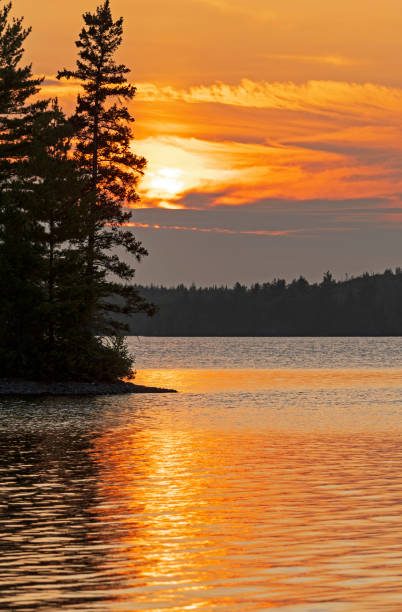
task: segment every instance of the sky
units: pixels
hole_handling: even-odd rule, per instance
[[[137,283],[173,285],[178,283],[204,285],[262,282],[278,278],[292,279],[302,275],[314,282],[329,269],[339,279],[366,271],[374,272],[402,265],[402,13],[400,0],[342,0],[332,3],[315,0],[201,0],[111,0],[113,17],[124,17],[125,34],[119,57],[132,71],[129,78],[137,87],[137,95],[130,108],[136,120],[133,150],[148,159],[147,171],[139,187],[141,202],[132,213],[132,229],[149,251],[149,256],[137,268]],[[101,0],[71,0],[61,4],[50,0],[13,0],[14,14],[23,15],[33,31],[26,43],[25,59],[33,64],[33,72],[45,76],[44,95],[58,96],[67,112],[73,112],[79,85],[71,82],[60,84],[55,78],[58,69],[75,67],[76,51],[74,42],[82,25],[82,12],[94,10]]]

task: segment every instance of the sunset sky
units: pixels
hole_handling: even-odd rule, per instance
[[[333,4],[316,0],[203,0],[111,0],[113,15],[125,17],[125,37],[119,58],[132,69],[131,79],[139,89],[131,109],[136,119],[134,150],[148,159],[147,173],[141,184],[141,208],[132,212],[136,236],[149,248],[150,256],[138,267],[137,280],[142,283],[231,284],[238,280],[247,284],[284,277],[290,280],[302,274],[317,281],[328,268],[338,277],[402,265],[402,12],[400,0],[339,0]],[[73,111],[78,85],[70,82],[61,84],[54,78],[58,69],[74,67],[76,56],[74,42],[82,24],[81,12],[95,9],[101,0],[71,0],[61,3],[48,0],[14,0],[14,14],[23,16],[34,29],[26,45],[26,59],[33,62],[33,72],[46,76],[44,94],[58,97],[67,111]]]

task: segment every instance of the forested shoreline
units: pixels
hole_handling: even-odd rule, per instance
[[[135,286],[141,296],[159,306],[159,311],[151,320],[139,314],[130,319],[130,331],[132,335],[157,336],[396,336],[402,335],[402,270],[398,267],[395,271],[387,270],[381,274],[366,274],[337,282],[328,271],[320,283],[309,283],[303,276],[289,283],[282,279],[276,279],[271,282],[257,283],[249,287],[237,283],[234,287],[211,287],[203,288],[179,286],[172,288],[157,286]]]

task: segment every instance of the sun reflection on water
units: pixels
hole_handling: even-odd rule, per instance
[[[0,608],[17,610],[141,611],[248,611],[281,610],[288,612],[400,612],[402,570],[400,501],[402,496],[402,469],[401,370],[308,371],[272,370],[268,371],[144,370],[136,381],[179,387],[179,394],[63,399],[48,398],[4,407],[4,434],[0,441],[1,492],[8,503],[0,530],[1,543],[0,576]]]
[[[161,416],[163,423],[155,428],[142,428],[135,419],[97,437],[92,456],[99,469],[98,494],[103,503],[94,508],[94,517],[101,527],[105,525],[105,544],[112,552],[105,557],[103,570],[118,566],[124,586],[121,597],[116,595],[112,609],[181,610],[193,609],[246,610],[290,609],[361,612],[361,597],[366,599],[368,609],[398,610],[392,599],[399,591],[399,573],[402,569],[402,556],[399,551],[399,537],[402,533],[399,508],[402,482],[389,479],[396,463],[402,467],[401,435],[382,437],[375,433],[361,435],[355,439],[347,429],[336,434],[295,433],[289,434],[272,429],[263,431],[219,431],[188,423],[181,413],[175,427],[171,416]],[[136,602],[134,607],[124,608],[124,601]],[[385,459],[392,456],[393,466]]]
[[[219,391],[248,391],[252,392],[271,389],[304,389],[333,388],[402,387],[402,370],[397,369],[345,370],[326,369],[314,370],[299,369],[263,370],[247,370],[169,369],[160,370],[152,369],[139,370],[134,381],[142,385],[157,386],[174,388],[181,392],[200,393],[213,393]]]

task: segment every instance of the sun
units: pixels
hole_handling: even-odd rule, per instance
[[[184,183],[182,179],[183,171],[177,168],[162,167],[152,177],[150,183],[150,188],[155,196],[168,199],[170,197],[174,197],[184,190]]]

